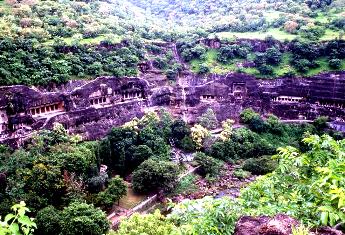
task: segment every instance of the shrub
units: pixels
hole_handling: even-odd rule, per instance
[[[212,197],[206,197],[196,200],[185,200],[173,208],[172,212],[167,217],[176,224],[180,225],[178,234],[198,234],[202,235],[209,234],[234,234],[235,226],[236,222],[241,215],[243,215],[243,211],[240,210],[239,203],[234,203],[234,199],[228,197],[224,197],[219,199],[215,199]]]
[[[236,169],[235,171],[234,169],[233,175],[239,179],[244,179],[249,177],[250,176],[250,172],[246,171],[245,171],[242,169]]]
[[[249,125],[248,125],[251,130],[255,132],[260,133],[266,131],[268,127],[267,123],[259,116],[257,116],[253,118],[249,123]]]
[[[199,152],[197,154],[196,152],[195,160],[199,165],[199,171],[201,175],[206,176],[208,175],[212,177],[218,176],[222,173],[222,169],[224,165],[225,164],[221,161],[206,155],[205,153]]]
[[[22,201],[18,204],[14,204],[11,208],[13,211],[13,213],[8,214],[4,217],[4,221],[0,220],[0,234],[3,235],[10,235],[12,234],[19,235],[23,234],[28,235],[32,235],[34,231],[37,226],[35,222],[33,222],[33,219],[28,217],[26,214],[29,210],[26,206],[26,204]]]
[[[168,64],[167,64],[166,60],[159,57],[158,57],[156,58],[155,58],[153,62],[153,66],[159,69],[163,69],[167,68]]]
[[[190,135],[191,132],[189,127],[185,121],[181,119],[178,119],[174,121],[171,127],[172,136],[173,140],[177,147],[181,147],[181,142],[185,137]]]
[[[194,142],[192,138],[188,136],[187,136],[183,138],[181,142],[180,147],[184,150],[188,152],[192,152],[195,151],[196,147]]]
[[[255,175],[264,175],[274,171],[277,166],[277,162],[270,157],[272,156],[261,156],[263,157],[255,158],[251,158],[246,160],[243,164],[242,170],[248,171]]]
[[[273,47],[268,49],[267,50],[265,54],[266,61],[267,63],[272,65],[276,65],[280,64],[280,63],[282,59],[282,55],[281,53],[277,48]]]
[[[283,127],[284,126],[280,123],[279,118],[273,115],[269,115],[266,122],[270,132],[274,134],[280,135],[284,130]]]
[[[103,189],[108,178],[108,175],[105,173],[101,173],[100,175],[92,177],[93,178],[88,179],[88,191],[92,193],[97,193],[101,191]]]
[[[198,124],[195,124],[191,129],[191,137],[196,146],[196,149],[201,149],[203,146],[204,141],[210,134],[208,130],[202,126]]]
[[[138,213],[136,213],[129,218],[122,221],[117,232],[112,232],[108,235],[135,235],[139,234],[152,235],[166,235],[171,234],[175,229],[174,224],[170,222],[161,214],[159,210],[157,210],[152,214],[141,215]]]
[[[119,201],[122,197],[126,195],[127,191],[127,187],[124,181],[118,176],[116,176],[110,180],[109,184],[105,191],[100,192],[97,196],[97,203],[98,205],[107,209],[112,207],[114,203]]]
[[[168,69],[165,73],[168,79],[168,80],[175,81],[177,77],[178,73],[178,72],[172,69]]]
[[[329,66],[334,69],[339,69],[341,66],[341,60],[339,59],[333,59],[329,60]]]
[[[212,109],[210,108],[208,108],[205,113],[202,114],[198,119],[198,123],[202,126],[208,129],[215,129],[218,125],[218,121],[216,115]]]
[[[294,63],[296,68],[298,71],[303,73],[307,72],[312,65],[312,63],[307,59],[299,59],[301,60],[296,60]]]
[[[128,151],[131,153],[126,156],[126,167],[132,170],[139,166],[142,162],[153,156],[153,152],[152,152],[151,148],[146,145],[140,145],[136,146],[131,146]]]
[[[186,194],[195,192],[197,189],[196,182],[198,178],[198,176],[193,174],[190,174],[182,178],[176,187],[173,192],[175,194]]]
[[[209,67],[206,63],[201,63],[203,64],[200,64],[199,74],[205,74],[210,72],[210,68]]]
[[[328,117],[324,116],[321,116],[319,117],[313,121],[313,124],[318,132],[322,132],[324,129],[328,127],[327,121],[328,123]]]
[[[249,124],[250,123],[253,118],[254,120],[254,118],[259,116],[259,114],[255,112],[252,108],[247,108],[249,109],[245,109],[241,112],[240,117],[241,122],[245,124]]]
[[[261,75],[273,75],[274,73],[273,67],[269,65],[267,65],[263,64],[265,65],[261,65],[258,67],[258,71],[259,71]]]
[[[345,216],[343,212],[345,208],[343,193],[345,189],[345,181],[343,167],[345,163],[344,157],[345,149],[344,140],[336,141],[327,135],[320,136],[314,135],[309,135],[302,141],[309,146],[309,150],[303,151],[290,146],[278,149],[279,153],[274,157],[279,161],[279,165],[273,173],[260,177],[248,187],[241,191],[241,201],[247,209],[269,213],[287,213],[291,216],[299,219],[302,223],[314,226],[319,224],[334,226],[338,223],[345,220]]]
[[[179,170],[177,165],[171,162],[148,159],[141,164],[133,173],[132,179],[133,189],[138,192],[144,193],[161,190],[166,191],[171,191],[177,183],[178,175]]]
[[[36,219],[37,229],[34,233],[38,235],[43,235],[60,234],[61,230],[61,215],[59,211],[52,206],[48,206],[40,210],[37,214]]]
[[[99,209],[91,205],[85,203],[77,202],[72,202],[69,206],[64,208],[61,215],[62,221],[61,225],[62,229],[62,234],[67,235],[78,235],[82,234],[84,235],[105,234],[109,229],[109,222],[107,218],[105,213]]]
[[[265,155],[274,154],[276,147],[273,145],[260,135],[246,128],[241,128],[235,131],[230,139],[225,141],[220,141],[213,144],[209,152],[211,156],[224,161],[229,162],[238,159],[245,159],[258,156]]]

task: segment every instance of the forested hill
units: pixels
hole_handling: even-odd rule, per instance
[[[219,38],[230,41],[239,38],[246,38],[263,40],[270,35],[281,41],[294,40],[308,42],[336,40],[343,37],[345,26],[344,0],[277,0],[255,1],[251,0],[193,1],[165,1],[150,0],[74,1],[67,0],[53,1],[27,0],[0,0],[0,85],[24,84],[33,85],[61,84],[73,79],[90,79],[100,75],[131,76],[138,74],[137,66],[139,62],[147,60],[147,46],[158,41],[176,42],[182,40],[189,48],[194,47],[196,42],[202,38]],[[202,59],[209,65],[217,55],[214,51],[208,51]],[[160,57],[158,63],[165,73],[171,73],[171,69],[163,64]],[[198,72],[202,61],[193,61],[192,70]],[[228,71],[234,70],[233,66],[223,62]],[[284,58],[286,62],[291,56],[287,54]],[[338,68],[342,69],[342,64],[338,61]],[[214,71],[212,64],[210,69],[204,71]]]
[[[244,28],[231,28],[240,31],[255,30],[259,28],[254,24],[259,24],[262,29],[269,27],[273,22],[277,25],[289,20],[300,20],[313,21],[311,18],[318,12],[327,12],[330,10],[344,5],[344,1],[340,0],[289,0],[285,1],[279,0],[260,1],[252,0],[223,0],[219,1],[213,0],[165,0],[161,1],[153,0],[128,0],[134,5],[146,10],[146,12],[159,18],[163,18],[169,21],[173,24],[175,23],[185,26],[196,26],[202,28],[206,28],[210,30],[222,30],[221,26],[225,27],[234,26],[242,21],[247,23],[252,22],[252,27]]]

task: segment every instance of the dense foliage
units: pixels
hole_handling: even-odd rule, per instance
[[[61,214],[62,219],[62,234],[71,235],[83,234],[88,235],[98,234],[102,234],[106,233],[109,229],[109,222],[106,217],[106,214],[98,208],[94,208],[94,206],[79,202],[74,202],[64,209]]]
[[[274,171],[277,166],[277,162],[275,160],[271,159],[273,157],[269,156],[261,156],[263,157],[255,158],[250,158],[248,159],[244,162],[242,167],[244,171],[245,170],[248,171],[255,175],[264,175]]]
[[[15,213],[6,214],[8,215],[4,216],[4,221],[0,220],[0,234],[3,235],[28,235],[32,234],[34,230],[37,226],[33,219],[28,217],[28,215],[26,215],[29,211],[29,210],[26,206],[26,204],[22,201],[18,204],[14,204],[11,208],[14,212]]]
[[[182,67],[180,61],[176,61],[171,51],[156,45],[157,41],[175,42],[184,62],[192,62],[192,70],[202,74],[213,72],[225,72],[236,70],[266,77],[288,74],[292,72],[304,73],[343,69],[344,65],[342,53],[343,49],[332,48],[334,53],[324,52],[322,44],[317,46],[317,56],[304,58],[293,49],[284,52],[278,44],[269,45],[265,51],[254,49],[248,43],[224,44],[212,59],[212,51],[199,41],[203,38],[220,38],[230,42],[235,38],[251,38],[266,39],[260,35],[273,36],[282,41],[294,39],[298,42],[306,41],[308,48],[316,45],[307,41],[334,40],[332,45],[339,43],[344,31],[344,7],[340,0],[327,1],[295,0],[285,1],[279,0],[271,1],[233,0],[229,2],[223,1],[125,1],[121,0],[107,1],[76,1],[5,0],[0,5],[0,56],[0,85],[22,84],[51,86],[67,82],[72,79],[86,79],[101,75],[130,76],[137,74],[137,66],[139,62],[152,61],[152,65],[166,74],[168,80],[175,80]],[[255,68],[247,67],[252,61],[261,62],[256,64]],[[330,57],[328,66],[325,57]]]
[[[246,207],[254,209],[258,213],[273,214],[280,213],[287,213],[303,221],[304,223],[316,225],[320,224],[333,226],[339,222],[344,221],[345,217],[344,210],[345,203],[344,196],[345,184],[343,175],[344,171],[344,140],[337,141],[326,135],[320,137],[314,135],[306,137],[303,141],[309,146],[308,151],[303,152],[293,147],[280,148],[277,157],[279,164],[276,170],[270,175],[263,177],[242,192],[242,196],[243,202]]]
[[[314,135],[309,135],[302,141],[309,146],[305,152],[290,146],[279,149],[279,153],[275,157],[279,162],[278,166],[273,173],[260,177],[241,191],[239,199],[231,199],[227,197],[216,199],[209,197],[197,200],[186,200],[176,205],[168,216],[160,218],[160,223],[171,224],[175,226],[171,234],[233,234],[237,220],[242,215],[274,215],[278,213],[285,213],[301,220],[306,226],[333,225],[344,220],[344,193],[345,187],[343,174],[344,170],[344,140],[336,141],[327,135],[320,136]],[[147,219],[142,216],[136,216],[134,220],[130,219],[127,223],[135,225],[132,229],[141,228]],[[294,234],[307,231],[303,226],[296,230]]]
[[[160,214],[159,210],[157,210],[152,214],[141,216],[140,214],[136,214],[132,215],[129,219],[122,222],[119,230],[113,233],[109,233],[109,235],[135,235],[139,234],[152,235],[168,235],[173,234],[175,228],[174,224],[165,220],[164,216]],[[155,225],[153,230],[152,225]]]
[[[214,177],[218,176],[222,174],[223,162],[219,160],[206,155],[206,154],[201,152],[197,152],[194,159],[198,164],[199,167],[198,172],[200,172],[201,175],[206,176]]]
[[[136,191],[144,193],[153,192],[161,190],[166,191],[171,191],[175,187],[177,183],[178,175],[179,170],[177,165],[174,163],[162,161],[151,159],[145,161],[133,172],[132,181],[133,187]]]
[[[305,132],[313,133],[317,133],[317,131],[313,125],[305,124],[300,125],[286,124],[281,123],[277,117],[271,115],[265,120],[261,118],[259,114],[250,109],[246,109],[241,114],[241,121],[246,124],[247,127],[240,128],[233,132],[229,138],[217,141],[208,148],[205,149],[209,155],[215,158],[228,162],[240,159],[256,158],[265,155],[271,155],[275,154],[278,147],[284,146],[289,144],[298,147],[304,147],[304,144],[300,142]],[[319,130],[325,131],[326,125]]]
[[[86,220],[84,222],[77,218],[80,223],[85,223],[84,227],[87,225],[92,234],[99,234],[108,231],[108,223],[104,213],[99,209],[94,209],[92,204],[97,198],[100,205],[107,208],[121,198],[126,192],[126,186],[120,178],[111,179],[108,184],[108,178],[107,173],[100,173],[99,170],[100,161],[96,155],[97,144],[93,143],[76,143],[80,139],[76,136],[69,136],[62,126],[57,124],[52,131],[42,131],[37,134],[28,145],[26,149],[19,149],[15,151],[4,149],[1,154],[0,172],[3,177],[3,186],[0,193],[0,214],[5,215],[10,212],[10,205],[18,201],[25,201],[28,205],[33,216],[37,214],[37,229],[34,233],[41,234],[51,234],[52,232],[61,231],[61,234],[71,234],[72,230],[67,226],[78,227],[73,223],[73,219],[69,217],[68,212],[77,215],[77,211],[82,210],[80,216],[92,216],[93,210],[98,220],[88,219],[95,222],[92,223]],[[80,203],[72,204],[76,201],[85,201],[90,204]],[[83,205],[83,208],[75,208],[76,205]],[[77,228],[74,234],[80,234]],[[89,214],[82,215],[84,212]]]

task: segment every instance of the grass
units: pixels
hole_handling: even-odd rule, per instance
[[[345,60],[342,60],[342,62],[341,67],[337,70],[329,67],[328,60],[329,62],[329,58],[325,57],[323,57],[316,60],[320,66],[316,68],[311,69],[304,75],[309,76],[313,76],[322,72],[329,71],[338,71],[345,70]]]
[[[266,32],[257,31],[253,32],[246,32],[242,33],[236,32],[221,32],[216,34],[220,39],[233,40],[237,38],[242,39],[256,39],[263,40],[269,36],[271,36],[276,39],[280,41],[291,41],[297,38],[298,36],[299,35],[290,34],[281,30],[277,28],[271,28]],[[322,41],[329,41],[339,37],[339,33],[338,31],[334,31],[330,29],[326,29],[325,35],[319,39]]]
[[[276,39],[282,41],[286,40],[290,41],[296,38],[298,36],[296,35],[290,34],[280,30],[281,29],[275,28],[271,28],[266,32],[257,31],[253,32],[246,32],[242,33],[236,32],[221,32],[216,34],[219,38],[224,39],[232,40],[236,38],[247,39],[258,39],[263,40],[269,36],[273,36]]]
[[[184,193],[192,193],[196,191],[197,191],[196,181],[198,180],[199,176],[192,174],[183,177],[174,190],[172,194],[172,195],[176,195]]]
[[[321,41],[329,41],[335,39],[335,38],[339,38],[339,31],[335,31],[328,29],[326,29],[325,35],[320,38]]]
[[[191,61],[191,70],[196,73],[198,73],[200,69],[200,64],[206,63],[205,64],[211,69],[211,73],[225,74],[231,71],[234,71],[238,69],[237,64],[242,62],[246,60],[242,59],[234,59],[229,61],[228,63],[224,64],[217,61],[217,50],[215,49],[209,49],[206,53],[205,59],[203,60],[195,59]]]
[[[195,59],[190,62],[191,64],[191,70],[196,73],[198,73],[200,70],[200,64],[204,63],[208,65],[211,69],[216,65],[217,54],[217,50],[215,49],[209,49],[206,53],[205,60],[203,60]]]
[[[217,49],[209,49],[206,53],[205,60],[195,59],[191,61],[191,69],[194,73],[198,73],[200,69],[200,64],[206,63],[210,70],[211,73],[224,74],[235,71],[240,71],[248,74],[253,75],[259,78],[274,78],[278,77],[283,76],[289,72],[304,76],[313,76],[322,72],[329,71],[337,71],[329,67],[328,62],[329,58],[325,57],[318,58],[316,61],[320,66],[319,67],[310,69],[307,73],[301,73],[297,71],[290,63],[292,59],[292,53],[285,53],[282,55],[282,59],[281,63],[277,66],[273,66],[273,71],[274,75],[268,76],[262,76],[259,72],[256,67],[250,68],[240,68],[236,65],[246,60],[237,58],[230,60],[228,63],[224,64],[217,61]],[[254,59],[255,55],[252,53],[247,56],[249,61]],[[345,70],[345,61],[343,59],[341,68],[338,70]]]
[[[98,44],[102,41],[107,40],[111,41],[113,43],[120,43],[122,39],[120,36],[114,35],[100,35],[94,38],[85,38],[79,40],[79,43],[83,45],[89,44],[93,44],[94,45]],[[60,38],[68,45],[72,45],[72,44],[75,39],[72,37],[68,37],[66,38]],[[49,40],[44,43],[44,44],[48,45],[52,45],[54,41],[55,40]]]

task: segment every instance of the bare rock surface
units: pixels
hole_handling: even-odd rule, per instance
[[[239,220],[236,225],[235,231],[234,235],[291,235],[293,227],[297,227],[301,224],[297,220],[287,215],[283,214],[279,214],[273,217],[265,216],[254,217],[250,216],[242,216]],[[345,235],[342,231],[329,227],[322,227],[313,229],[308,233],[311,235]]]
[[[288,235],[292,233],[292,228],[298,226],[299,222],[296,220],[286,215],[282,214],[279,214],[272,218],[267,216],[253,217],[249,216],[245,216],[241,217],[239,221],[237,222],[235,231],[235,235]]]

